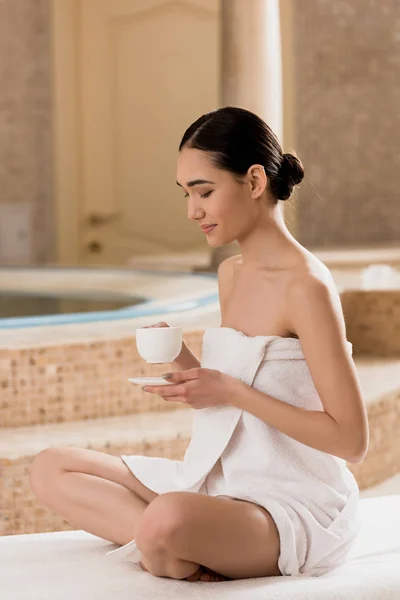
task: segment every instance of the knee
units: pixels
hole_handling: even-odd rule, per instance
[[[29,470],[29,478],[30,488],[38,499],[42,498],[48,487],[48,483],[51,482],[54,476],[54,471],[60,467],[60,449],[58,448],[49,447],[43,450],[36,455],[31,464]]]
[[[170,547],[174,538],[182,529],[184,521],[184,513],[179,493],[171,492],[170,493],[162,494],[155,498],[147,507],[141,517],[135,539],[136,545],[141,552],[145,554],[166,550]]]

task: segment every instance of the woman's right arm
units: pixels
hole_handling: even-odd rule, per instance
[[[193,354],[187,345],[183,341],[181,352],[177,358],[171,364],[171,371],[183,371],[198,367],[200,367],[201,363],[199,359]]]
[[[218,287],[220,307],[221,317],[221,322],[222,322],[231,288],[234,264],[238,261],[238,256],[231,256],[221,262],[218,268]],[[201,361],[195,356],[184,342],[183,342],[181,354],[171,364],[171,371],[180,371],[187,370],[201,366]]]

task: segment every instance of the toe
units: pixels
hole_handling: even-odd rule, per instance
[[[200,578],[203,581],[208,582],[212,581],[210,572],[208,570],[202,569],[202,572]]]
[[[199,580],[201,576],[202,572],[201,567],[199,567],[197,571],[191,575],[185,578],[187,581],[194,582]]]

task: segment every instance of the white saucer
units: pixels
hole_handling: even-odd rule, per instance
[[[157,386],[166,385],[170,385],[175,382],[169,382],[161,377],[139,377],[135,378],[131,378],[127,380],[138,385],[152,385]]]

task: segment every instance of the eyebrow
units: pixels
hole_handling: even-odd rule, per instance
[[[188,187],[191,187],[202,184],[215,184],[215,182],[210,181],[202,179],[195,179],[197,180],[188,181],[187,184]],[[177,181],[176,180],[177,185],[181,187],[184,187]]]

